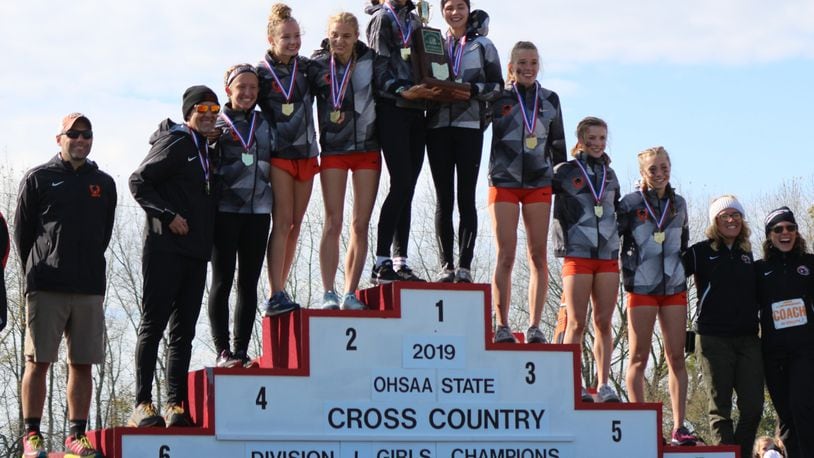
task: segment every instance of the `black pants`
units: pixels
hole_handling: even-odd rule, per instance
[[[435,228],[440,250],[440,260],[442,268],[454,269],[453,246],[454,242],[453,211],[455,196],[455,185],[454,180],[457,176],[457,201],[459,213],[458,241],[459,253],[459,266],[467,269],[471,267],[478,224],[475,200],[477,178],[482,155],[483,133],[478,129],[448,127],[427,130],[427,153],[436,192]]]
[[[142,269],[144,280],[141,321],[139,325],[136,347],[136,405],[153,400],[151,394],[159,344],[165,329],[169,323],[169,352],[166,364],[167,390],[167,403],[181,404],[187,398],[187,375],[189,368],[192,344],[195,334],[197,320],[200,312],[203,292],[205,285],[207,261],[185,257],[174,253],[149,251],[145,249],[143,254]]]
[[[377,103],[377,126],[384,157],[389,175],[390,187],[387,195],[381,207],[378,225],[376,256],[391,257],[391,244],[394,256],[407,257],[409,235],[411,220],[411,206],[415,188],[424,160],[425,136],[425,121],[424,112],[419,110],[399,108],[390,103]]]
[[[237,293],[237,298],[234,311],[233,336],[233,348],[235,352],[247,352],[256,315],[257,305],[257,286],[264,258],[270,223],[270,214],[243,214],[218,212],[215,217],[214,242],[211,261],[212,265],[212,280],[208,303],[208,314],[213,342],[217,353],[229,349],[229,297],[233,284],[236,262],[239,263]]]
[[[810,354],[810,349],[805,350],[808,354],[785,354],[769,351],[764,346],[764,363],[766,382],[767,387],[778,416],[778,423],[779,435],[783,440],[787,453],[786,458],[807,458],[814,457],[814,398],[811,386],[814,375],[814,355]]]

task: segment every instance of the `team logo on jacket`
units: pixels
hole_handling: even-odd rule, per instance
[[[90,185],[89,186],[89,191],[90,195],[92,198],[96,198],[101,197],[101,195],[102,191],[100,186],[98,185],[92,184]]]
[[[511,112],[512,106],[508,104],[504,105],[503,104],[501,111],[501,116],[507,116]]]
[[[647,213],[645,209],[638,209],[636,213],[637,218],[642,222],[646,222],[648,217]]]
[[[575,190],[582,188],[584,185],[584,180],[580,177],[576,177],[572,180],[572,184]]]
[[[797,269],[797,273],[803,276],[809,276],[810,272],[810,270],[804,265],[799,265]]]
[[[741,256],[741,258],[742,262],[746,264],[751,264],[752,262],[750,258],[746,255],[745,254]]]
[[[282,93],[282,88],[278,85],[276,81],[272,81],[272,91],[276,93]]]

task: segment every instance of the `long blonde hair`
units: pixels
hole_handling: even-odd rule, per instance
[[[518,57],[519,52],[522,50],[529,50],[533,51],[537,54],[539,59],[539,52],[536,46],[532,42],[526,41],[518,41],[512,48],[510,53],[509,64],[511,66],[514,66]],[[507,70],[507,83],[514,83],[516,80],[515,76],[511,70],[511,67]]]
[[[751,232],[750,227],[743,214],[741,222],[742,225],[739,233],[736,237],[733,246],[737,246],[741,250],[746,253],[751,253],[752,249],[750,240]],[[705,229],[705,234],[708,239],[712,240],[711,245],[714,251],[718,251],[725,242],[724,238],[720,232],[718,225],[718,218],[716,217],[712,223]],[[735,197],[730,195],[723,196],[724,197]]]

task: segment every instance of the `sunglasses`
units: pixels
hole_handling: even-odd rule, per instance
[[[779,225],[772,228],[771,231],[776,234],[781,234],[785,231],[789,233],[795,233],[797,230],[798,226],[795,224],[788,224],[790,225],[781,226]]]
[[[730,219],[735,220],[733,221],[738,221],[742,219],[742,214],[739,212],[733,212],[731,213],[722,213],[718,215],[718,219],[721,221],[727,221]]]
[[[216,114],[220,112],[220,106],[218,105],[195,105],[195,109],[197,113],[205,113],[210,112],[214,114]]]
[[[76,130],[69,130],[61,133],[71,139],[76,139],[80,137],[80,136],[84,139],[89,139],[93,138],[93,134],[92,130],[86,130],[82,131]]]

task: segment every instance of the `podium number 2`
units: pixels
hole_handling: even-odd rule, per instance
[[[347,329],[345,334],[348,339],[346,346],[346,351],[356,351],[357,348],[354,342],[357,336],[357,332],[356,329],[351,327]]]
[[[613,420],[612,423],[612,440],[617,443],[621,441],[622,439],[621,421],[619,420]]]
[[[528,372],[525,378],[526,383],[531,385],[535,383],[536,379],[535,368],[535,364],[532,362],[527,362],[525,366]]]

